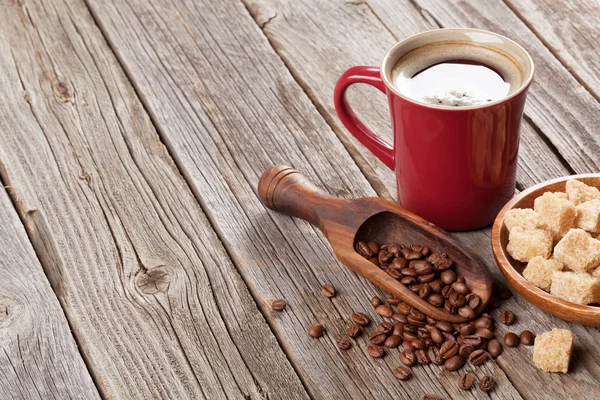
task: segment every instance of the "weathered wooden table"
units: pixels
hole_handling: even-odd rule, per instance
[[[264,210],[255,193],[260,173],[273,164],[291,164],[335,195],[350,197],[376,195],[392,199],[395,192],[393,174],[347,134],[335,115],[331,96],[336,79],[347,67],[358,64],[377,64],[388,48],[408,35],[437,27],[468,26],[495,31],[517,40],[531,53],[538,68],[523,121],[518,188],[570,173],[597,171],[600,165],[600,17],[599,1],[508,0],[466,1],[418,0],[3,0],[0,10],[0,175],[6,190],[0,193],[0,399],[99,398],[248,398],[417,399],[434,392],[446,398],[487,398],[479,389],[466,394],[457,388],[457,373],[443,372],[439,366],[415,367],[413,380],[399,383],[390,373],[400,363],[395,355],[375,360],[365,354],[365,336],[350,351],[340,352],[334,339],[344,334],[351,311],[360,310],[375,316],[367,300],[380,291],[336,262],[323,235],[307,223]],[[600,392],[600,331],[551,318],[515,295],[506,305],[519,316],[513,331],[525,329],[541,332],[556,326],[573,329],[576,347],[569,375],[541,373],[531,363],[532,347],[505,350],[501,357],[475,370],[476,375],[493,374],[499,383],[491,398],[596,398]],[[361,115],[379,132],[390,132],[385,97],[371,89],[351,91]],[[502,280],[491,255],[489,229],[456,235],[485,258],[495,277]],[[328,332],[320,341],[307,337],[306,328],[318,320],[326,326]],[[324,282],[338,287],[339,295],[330,301],[317,292]],[[287,299],[289,306],[282,314],[271,311],[269,304],[275,298]]]

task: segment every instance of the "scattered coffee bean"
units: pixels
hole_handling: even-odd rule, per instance
[[[453,341],[447,341],[442,344],[440,348],[440,351],[442,358],[446,360],[454,356],[458,353],[459,347],[458,343],[456,341],[452,340]]]
[[[427,300],[429,303],[436,307],[441,307],[443,306],[445,301],[443,296],[437,293],[432,293]]]
[[[388,297],[386,300],[388,304],[394,306],[398,305],[401,301],[401,300],[395,297]]]
[[[316,324],[311,325],[308,330],[308,334],[309,336],[314,338],[318,338],[322,336],[324,332],[324,326],[318,323],[314,323]]]
[[[416,350],[421,350],[426,348],[425,343],[420,339],[415,339],[411,341],[412,347]]]
[[[504,344],[508,347],[517,347],[519,343],[519,338],[515,333],[511,332],[508,332],[504,337]]]
[[[425,283],[421,285],[421,286],[418,293],[419,297],[424,299],[428,297],[432,294],[432,290],[429,284]]]
[[[286,301],[281,299],[277,299],[279,300],[274,300],[271,304],[272,309],[275,311],[281,311],[285,309],[287,305]]]
[[[397,348],[400,344],[402,341],[401,337],[398,335],[391,335],[385,340],[384,345],[385,347],[390,348]]]
[[[378,331],[374,331],[376,332],[371,333],[368,338],[370,342],[374,344],[379,345],[383,344],[387,338],[387,336],[384,332]]]
[[[342,350],[347,350],[351,348],[351,343],[348,339],[344,338],[337,338],[336,341],[337,346]]]
[[[492,330],[493,328],[493,323],[491,319],[487,317],[483,316],[480,316],[480,317],[471,323],[477,328],[484,328]]]
[[[488,356],[486,352],[483,350],[474,350],[469,356],[469,361],[472,365],[476,366],[480,366],[488,360]]]
[[[464,295],[455,292],[450,295],[448,299],[449,303],[454,307],[459,308],[465,305],[466,300]]]
[[[470,320],[474,318],[475,317],[475,313],[473,309],[468,306],[463,306],[458,309],[458,315],[468,320]]]
[[[479,386],[481,390],[485,392],[489,392],[493,390],[495,385],[495,381],[493,377],[491,376],[484,376],[480,381]]]
[[[377,330],[386,334],[387,335],[388,335],[392,332],[393,328],[394,327],[392,323],[387,321],[384,321],[378,325]]]
[[[439,321],[435,326],[443,332],[452,333],[453,331],[452,323],[451,325],[449,322],[443,321]]]
[[[418,349],[420,350],[416,350],[415,353],[418,363],[424,365],[429,363],[431,361],[430,360],[427,353],[424,349]]]
[[[417,361],[417,359],[414,351],[412,350],[406,350],[402,352],[401,352],[399,357],[401,363],[409,367],[415,365]]]
[[[367,352],[371,357],[375,358],[379,358],[383,357],[384,353],[384,349],[380,346],[375,344],[369,344],[367,347]]]
[[[336,294],[336,290],[333,285],[329,284],[326,284],[321,287],[320,291],[322,295],[328,298],[331,298],[335,296]]]
[[[500,354],[502,354],[503,349],[502,346],[498,340],[494,339],[492,341],[491,339],[487,345],[487,349],[489,353],[493,358],[497,358]]]
[[[355,338],[359,336],[362,330],[360,326],[356,324],[355,324],[350,327],[349,327],[347,331],[347,335],[352,338]]]
[[[468,372],[463,374],[459,377],[458,384],[459,388],[462,390],[470,390],[472,387],[474,383],[474,377],[472,373]]]
[[[440,280],[442,279],[435,279],[435,280],[429,283],[430,286],[433,292],[437,294],[441,293],[442,290],[444,286],[444,283]]]
[[[513,312],[508,310],[505,310],[500,313],[499,318],[501,322],[505,325],[512,325],[515,321],[515,317]]]
[[[530,331],[526,330],[521,333],[519,339],[520,337],[520,343],[527,346],[533,345],[535,340],[535,335]]]
[[[463,325],[459,330],[460,335],[466,336],[475,334],[476,330],[477,330],[474,325],[468,324]]]
[[[380,297],[376,296],[373,296],[371,299],[371,305],[375,308],[383,304],[383,302]]]
[[[473,293],[469,293],[465,298],[468,306],[472,308],[472,309],[476,309],[480,306],[481,302],[481,298]]]
[[[441,356],[439,349],[436,347],[429,347],[428,352],[428,356],[431,362],[436,365],[441,365],[445,362]]]
[[[436,344],[441,344],[444,342],[444,338],[441,332],[437,327],[433,327],[430,332],[431,338]]]
[[[459,349],[458,354],[462,356],[464,358],[468,358],[475,350],[474,346],[466,344],[464,344],[459,347]]]
[[[456,281],[458,282],[454,282],[451,286],[453,290],[454,289],[455,292],[465,295],[469,293],[470,291],[468,287],[465,283],[460,282]]]
[[[453,284],[456,280],[457,279],[457,275],[455,271],[450,269],[444,271],[440,274],[440,278],[443,283],[449,285]]]
[[[402,323],[398,322],[396,322],[393,326],[392,335],[396,335],[400,336],[403,334],[404,330],[404,326]]]
[[[356,312],[352,314],[351,318],[354,323],[359,325],[364,326],[368,325],[370,322],[369,318],[364,314],[362,313]]]
[[[408,368],[404,367],[399,367],[393,370],[393,375],[399,380],[403,380],[401,381],[407,380],[411,377],[412,373],[411,372]]]
[[[424,394],[423,399],[424,400],[444,400],[443,398],[438,395],[434,394]]]
[[[407,340],[404,340],[401,345],[402,349],[401,351],[407,351],[414,352],[414,349],[412,345],[411,341]]]
[[[494,336],[493,332],[489,329],[485,328],[478,328],[473,335],[478,336],[484,339],[492,339]]]
[[[391,318],[396,321],[404,324],[408,322],[407,316],[403,314],[399,313],[394,313]]]
[[[459,336],[460,339],[462,337],[462,340],[463,344],[469,344],[474,347],[478,347],[481,346],[482,341],[481,337],[473,335],[469,335],[467,336]]]
[[[444,368],[449,371],[456,371],[463,367],[465,363],[465,359],[461,356],[460,355],[456,355],[446,360],[444,364]]]
[[[384,317],[390,317],[393,315],[393,311],[391,307],[387,305],[381,305],[375,308],[376,313]]]
[[[411,308],[408,304],[404,303],[399,303],[397,307],[398,313],[402,314],[407,316],[410,312]]]

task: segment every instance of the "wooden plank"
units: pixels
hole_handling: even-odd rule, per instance
[[[598,49],[598,43],[600,39],[600,4],[597,0],[563,1],[558,2],[546,0],[504,0],[507,4],[534,33],[563,65],[596,99],[600,99],[600,69]]]
[[[271,42],[313,99],[327,115],[329,120],[345,135],[344,128],[340,127],[334,114],[331,95],[337,77],[349,66],[360,64],[378,65],[379,59],[396,41],[422,30],[436,27],[435,22],[423,27],[428,21],[433,21],[429,14],[415,8],[408,2],[399,5],[397,1],[376,7],[365,3],[327,2],[327,6],[318,1],[310,2],[279,1],[265,2],[248,0],[248,7],[259,23],[268,17],[273,15],[263,29]],[[532,125],[525,121],[523,126],[519,182],[521,186],[528,186],[543,180],[570,173],[569,167],[563,166],[560,159],[533,129]],[[535,375],[537,388],[548,387],[561,391],[562,381],[555,376],[539,373],[531,364],[531,352],[525,348],[518,351],[507,351],[498,362],[518,389],[528,397],[539,398],[547,392],[532,393],[525,381]],[[510,329],[532,329],[540,333],[559,322],[549,316],[539,315],[518,296],[507,304],[521,317],[521,321]],[[505,282],[495,266],[490,246],[489,230],[457,234],[459,238],[484,257],[498,280]],[[353,103],[362,108],[365,120],[381,132],[390,129],[381,122],[381,117],[367,108],[372,105],[385,108],[385,103],[377,91],[362,94],[368,99],[353,98]],[[594,380],[588,372],[584,372],[570,382],[580,379],[589,383]],[[308,60],[316,60],[317,64],[328,66],[315,72]],[[510,365],[527,365],[527,375],[515,369]],[[500,327],[500,337],[507,331],[505,327]],[[388,22],[388,28],[381,21]],[[537,321],[533,324],[524,321]],[[332,27],[331,21],[337,21]],[[380,11],[376,15],[373,10]]]
[[[37,258],[24,228],[15,211],[5,190],[0,187],[0,290],[0,399],[55,399],[72,398],[91,399],[100,398],[72,335],[66,318]]]
[[[444,393],[449,397],[461,397],[453,374],[445,373],[437,382],[438,367],[428,367],[409,384],[383,390],[377,386],[388,379],[390,367],[364,358],[364,354],[348,353],[339,356],[331,350],[331,343],[311,343],[312,351],[306,351],[308,339],[296,334],[316,319],[326,322],[332,338],[343,333],[338,323],[353,310],[366,308],[366,298],[375,291],[368,283],[358,280],[334,262],[321,236],[303,222],[264,213],[253,192],[260,174],[266,166],[281,162],[291,163],[328,188],[330,192],[347,196],[372,194],[327,127],[315,114],[306,97],[296,86],[287,72],[252,25],[245,22],[244,12],[235,2],[204,3],[197,7],[180,1],[164,7],[156,2],[127,4],[116,0],[110,6],[90,1],[90,6],[161,129],[162,136],[203,203],[248,281],[254,284],[257,298],[268,298],[274,285],[291,302],[297,321],[275,320],[274,325],[314,397],[378,397],[394,394],[418,398],[424,391]],[[317,15],[324,15],[338,27],[348,23],[343,11],[332,19],[322,7],[304,22],[308,29],[295,32],[298,43],[284,37],[299,48],[313,74],[331,66],[340,46],[345,53],[355,37],[341,35],[329,48],[329,40],[318,41],[316,36],[325,32],[311,24]],[[281,14],[283,20],[297,20],[296,9],[285,8],[262,14],[248,6],[263,27],[275,26]],[[323,282],[332,282],[350,296],[335,298],[333,309],[330,302],[312,293]],[[502,383],[498,397],[520,397],[497,364],[486,365]],[[326,108],[312,96],[318,85],[332,85],[339,72],[334,70],[328,77],[304,88],[322,111]],[[489,237],[481,232],[468,242],[485,251],[489,261]],[[305,43],[325,46],[323,53],[303,52]],[[552,155],[540,139],[531,134],[536,147]],[[298,80],[304,83],[310,78],[292,69]],[[375,371],[366,376],[356,372],[368,367]],[[286,277],[277,276],[281,264],[286,267]],[[371,20],[356,22],[372,30]],[[290,48],[275,45],[278,51],[293,53]],[[273,253],[280,259],[274,260],[264,256]],[[182,126],[174,126],[168,121],[177,121]],[[305,293],[304,299],[298,299],[298,293]],[[348,66],[358,62],[350,60]],[[324,375],[321,365],[327,368]]]
[[[305,398],[309,397],[200,207],[166,151],[134,91],[83,2],[54,0],[17,2],[0,8],[0,92],[4,100],[0,105],[0,156],[3,180],[12,187],[11,192],[54,289],[59,298],[85,358],[104,398],[255,398]]]

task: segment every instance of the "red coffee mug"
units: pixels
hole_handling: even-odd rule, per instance
[[[520,124],[528,88],[533,79],[534,67],[532,59],[526,51],[512,40],[490,32],[471,29],[441,29],[417,34],[397,44],[384,57],[381,67],[358,66],[349,69],[341,76],[335,88],[334,101],[337,114],[347,129],[386,165],[396,172],[398,201],[403,207],[447,230],[471,230],[491,224],[499,210],[514,194],[517,168]],[[449,42],[471,46],[484,46],[509,58],[517,65],[521,73],[521,84],[515,92],[500,100],[477,106],[453,107],[420,103],[401,94],[392,85],[391,72],[397,60],[411,50],[438,42]],[[364,83],[372,85],[388,96],[394,140],[393,146],[372,132],[356,115],[347,102],[345,95],[347,88],[354,83]]]

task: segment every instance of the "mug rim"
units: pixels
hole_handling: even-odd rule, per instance
[[[405,100],[416,105],[438,110],[459,111],[481,109],[501,104],[508,101],[524,92],[529,86],[533,80],[535,69],[535,65],[531,56],[522,46],[513,40],[502,35],[489,31],[471,28],[439,28],[418,33],[408,37],[394,45],[385,55],[380,66],[380,74],[381,78],[388,90]],[[521,50],[526,57],[527,62],[530,66],[530,70],[528,75],[522,84],[511,94],[498,100],[484,104],[458,107],[423,103],[410,98],[400,92],[393,86],[391,78],[385,71],[388,63],[393,55],[410,40],[436,32],[443,32],[441,31],[471,32],[488,34],[509,42]],[[433,41],[430,43],[435,43],[438,41]]]

